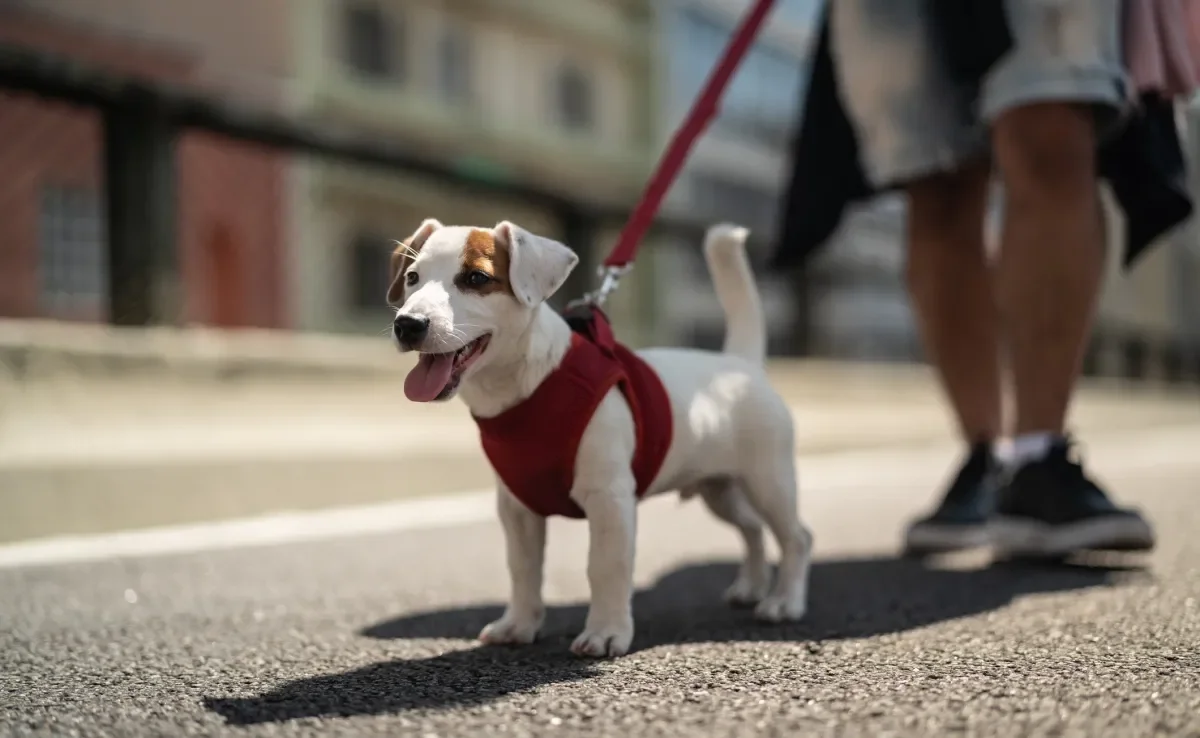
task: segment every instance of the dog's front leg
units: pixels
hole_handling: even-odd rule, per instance
[[[585,628],[572,644],[572,651],[579,655],[598,657],[612,657],[624,655],[629,649],[634,633],[632,609],[633,579],[636,533],[636,483],[631,472],[627,471],[603,489],[579,490],[577,496],[586,514],[589,527],[590,543],[587,571],[591,593],[591,600]]]
[[[507,560],[511,586],[510,600],[502,617],[484,627],[478,638],[488,644],[526,644],[534,641],[544,621],[545,611],[542,595],[544,554],[546,535],[546,519],[531,511],[515,498],[503,483],[498,481],[498,511],[506,539]]]

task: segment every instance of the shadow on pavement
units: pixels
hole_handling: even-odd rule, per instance
[[[451,652],[428,658],[377,663],[349,672],[312,677],[290,682],[262,695],[246,698],[204,698],[204,705],[233,725],[272,723],[304,718],[392,714],[416,710],[479,705],[511,694],[529,691],[548,684],[577,681],[595,675],[595,664],[581,660],[555,644],[539,643],[522,649],[482,648]]]
[[[1024,595],[1081,589],[1119,583],[1123,574],[1138,574],[1140,569],[1057,564],[999,563],[980,569],[942,569],[916,559],[883,557],[815,561],[810,574],[809,612],[802,623],[766,626],[756,622],[749,611],[731,609],[720,599],[724,590],[733,580],[738,567],[733,563],[705,563],[689,565],[669,572],[649,588],[637,592],[634,603],[637,632],[633,646],[635,650],[673,643],[743,641],[799,641],[865,637],[897,632],[997,609]],[[502,615],[502,604],[411,613],[364,629],[361,634],[379,639],[473,638],[484,625]],[[541,640],[569,642],[581,628],[586,617],[587,603],[549,608]]]
[[[1121,574],[1140,570],[1086,566],[997,564],[974,570],[937,568],[915,560],[888,557],[815,561],[811,574],[809,614],[800,624],[771,626],[756,624],[750,612],[732,610],[721,601],[722,592],[735,576],[736,563],[691,564],[671,572],[635,596],[637,631],[633,648],[639,650],[667,644],[748,641],[816,641],[893,633],[997,609],[1023,595],[1074,590],[1120,583]],[[294,681],[255,698],[205,700],[206,706],[233,724],[276,722],[305,717],[365,715],[478,704],[548,684],[582,680],[598,674],[594,664],[571,656],[566,649],[586,618],[586,604],[550,608],[539,644],[521,648],[478,647],[425,659],[380,663],[350,672]],[[419,612],[369,626],[361,635],[381,639],[474,638],[484,625],[502,614],[502,604]]]

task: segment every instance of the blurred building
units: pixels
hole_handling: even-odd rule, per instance
[[[289,102],[295,115],[327,125],[365,131],[412,146],[450,168],[476,178],[538,183],[588,202],[628,203],[643,185],[650,165],[648,0],[458,0],[293,0],[299,69]],[[387,278],[386,263],[395,239],[407,237],[425,217],[435,217],[446,223],[491,225],[505,218],[549,235],[562,236],[554,213],[540,212],[523,202],[488,199],[432,184],[427,180],[328,161],[307,160],[300,165],[292,189],[294,323],[305,329],[377,332],[387,316],[382,310]],[[601,252],[609,247],[608,239],[595,245]]]
[[[890,195],[864,204],[848,215],[838,231],[820,253],[814,256],[808,271],[810,310],[810,350],[817,355],[860,360],[909,360],[920,353],[914,318],[908,300],[904,274],[905,251],[903,245],[906,211],[902,196]]]
[[[0,167],[6,181],[0,192],[0,315],[91,320],[104,319],[106,274],[101,122],[94,112],[0,91]],[[32,48],[124,74],[206,90],[267,105],[279,103],[291,56],[287,35],[289,0],[207,0],[195,3],[166,3],[155,0],[10,0],[0,5],[0,42]],[[179,142],[179,239],[184,320],[230,326],[281,326],[287,324],[284,245],[286,156],[211,136],[188,132]]]
[[[1142,336],[1156,341],[1171,338],[1200,338],[1200,303],[1196,298],[1200,283],[1200,241],[1194,219],[1160,238],[1137,263],[1132,271],[1126,271],[1121,263],[1122,252],[1123,216],[1112,198],[1105,196],[1109,237],[1108,270],[1096,322],[1100,330],[1127,337]],[[1193,197],[1200,195],[1200,191],[1193,187]],[[1192,156],[1193,167],[1200,161]]]
[[[763,245],[772,241],[778,224],[779,200],[786,182],[786,153],[798,116],[800,99],[808,77],[808,62],[819,0],[780,0],[726,91],[719,116],[697,146],[664,207],[668,212],[709,222],[727,220],[748,226]],[[659,144],[665,144],[685,117],[751,3],[747,0],[663,0],[655,5],[659,70]],[[669,241],[662,243],[654,259],[659,278],[656,310],[659,339],[676,343],[718,344],[724,331],[723,316],[713,294],[697,243]],[[786,279],[763,274],[759,280],[773,338],[785,337],[791,330],[796,308],[793,288]]]
[[[901,195],[889,195],[878,199],[850,217],[813,264],[813,348],[816,354],[863,360],[908,360],[922,354],[904,283],[904,234],[906,211]],[[1109,350],[1121,351],[1121,339],[1140,337],[1155,341],[1183,338],[1200,339],[1200,299],[1196,299],[1200,278],[1200,242],[1195,222],[1186,223],[1159,239],[1129,272],[1122,266],[1124,222],[1120,209],[1104,185],[1102,192],[1107,224],[1108,244],[1106,273],[1096,319],[1096,331],[1104,337]],[[1003,187],[995,185],[984,234],[994,258],[998,253],[1004,204]],[[1111,365],[1117,357],[1102,358]]]

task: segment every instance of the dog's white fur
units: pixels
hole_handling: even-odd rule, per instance
[[[764,373],[766,331],[759,296],[744,251],[745,229],[721,224],[708,230],[704,254],[728,323],[723,353],[661,347],[638,352],[657,372],[669,394],[674,418],[674,437],[662,467],[646,496],[677,490],[686,498],[698,494],[716,516],[737,528],[745,543],[745,559],[725,598],[735,604],[756,604],[756,616],[767,621],[796,620],[804,615],[813,536],[798,518],[794,441],[791,413]],[[408,241],[415,257],[407,267],[419,275],[396,314],[431,319],[429,334],[418,350],[449,352],[484,334],[492,334],[486,351],[462,376],[460,394],[475,416],[492,417],[525,400],[562,359],[570,343],[570,330],[561,316],[544,302],[562,285],[579,259],[565,246],[503,221],[490,231],[498,244],[510,252],[509,283],[515,296],[505,294],[477,295],[454,287],[467,237],[474,228],[444,226],[430,219]],[[627,652],[634,634],[632,607],[636,512],[635,482],[631,467],[636,438],[632,415],[618,388],[607,394],[587,428],[579,449],[571,498],[585,511],[591,537],[587,568],[592,597],[585,627],[571,647],[576,654],[615,657]],[[506,537],[512,596],[503,617],[485,627],[479,637],[488,644],[533,642],[543,622],[542,583],[546,520],[525,508],[498,479],[498,511]],[[781,548],[780,566],[773,584],[764,548],[763,521]],[[394,277],[403,286],[405,274]]]

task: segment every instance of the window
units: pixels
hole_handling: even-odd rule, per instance
[[[472,93],[471,67],[472,63],[472,49],[466,30],[459,26],[447,25],[440,36],[437,49],[437,86],[439,94],[449,102],[461,103],[469,100]]]
[[[773,11],[775,18],[794,25],[810,27],[814,25],[822,3],[818,0],[780,0]]]
[[[575,64],[566,64],[558,70],[555,85],[555,95],[558,119],[562,126],[571,130],[590,130],[594,124],[594,92],[591,78]]]
[[[808,77],[808,59],[759,43],[749,51],[740,69],[735,73],[723,98],[716,126],[747,140],[758,140],[775,147],[784,145],[795,125],[803,89]],[[668,39],[672,85],[670,102],[672,114],[681,117],[697,97],[732,35],[733,26],[701,10],[689,8],[672,16]]]
[[[352,239],[350,251],[350,273],[349,298],[353,307],[365,310],[381,310],[386,304],[386,294],[390,283],[390,256],[395,247],[395,241],[368,231],[361,231]]]
[[[344,50],[346,60],[350,67],[363,76],[373,78],[402,79],[404,75],[402,34],[404,29],[390,17],[377,4],[358,1],[344,6]]]
[[[39,252],[40,298],[43,310],[50,314],[97,310],[105,304],[108,273],[101,199],[96,191],[81,187],[47,186],[42,193],[39,217]]]

